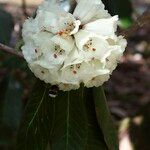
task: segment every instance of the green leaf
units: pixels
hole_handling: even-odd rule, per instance
[[[13,130],[17,130],[19,126],[21,117],[22,109],[23,106],[22,101],[23,90],[21,84],[16,80],[11,77],[9,78],[9,82],[5,96],[4,106],[3,115],[3,123],[8,127]]]
[[[53,121],[53,116],[54,106],[53,102],[54,102],[48,95],[48,85],[38,80],[34,87],[28,104],[27,105],[24,116],[23,121],[20,128],[18,135],[17,150],[44,150],[46,149],[49,138],[49,134],[53,124],[52,119]]]
[[[87,119],[88,133],[86,146],[86,150],[108,150],[108,148],[104,140],[104,137],[102,132],[100,128],[99,127],[98,122],[96,116],[95,107],[93,99],[93,95],[92,90],[93,90],[92,88],[90,89],[85,88],[84,96],[87,115]]]
[[[108,150],[101,129],[99,128],[96,116],[93,97],[91,88],[89,92],[87,89],[80,88],[79,90],[67,92],[62,92],[60,91],[57,97],[53,98],[49,96],[49,92],[50,86],[38,80],[34,88],[30,99],[25,112],[24,121],[23,121],[18,135],[17,150],[44,150],[46,149],[57,150]]]
[[[119,15],[120,21],[120,27],[125,28],[127,28],[131,26],[132,24],[132,13],[133,11],[132,6],[130,0],[102,0],[105,5],[106,9],[108,10],[111,15]]]
[[[123,1],[117,0],[112,0],[114,4],[114,5],[115,14],[118,14],[120,18],[124,18],[128,17],[131,18],[132,12],[132,6],[130,0],[121,0]]]
[[[56,99],[54,100],[55,106],[55,111],[54,115],[55,117],[53,129],[51,135],[51,142],[50,140],[52,150],[59,150],[63,149],[68,150],[83,150],[86,143],[87,131],[86,117],[86,113],[83,96],[83,90],[81,87],[80,89],[76,91],[64,92],[60,92]]]
[[[104,3],[106,11],[107,9],[108,11],[111,15],[115,15],[115,10],[114,6],[115,8],[113,0],[102,0],[103,4]]]
[[[98,122],[101,129],[103,133],[105,141],[109,149],[110,150],[119,150],[118,141],[116,130],[113,123],[107,104],[106,99],[103,88],[101,87],[97,87],[99,88],[93,88],[93,92],[95,104],[96,113]]]
[[[7,76],[0,79],[0,92],[1,90],[0,95],[0,150],[2,145],[3,147],[7,142],[9,140],[5,140],[9,138],[6,138],[6,133],[3,126],[5,125],[2,124],[3,118],[3,111],[4,99],[8,83],[8,77]],[[10,137],[10,132],[9,135]]]
[[[53,150],[66,149],[70,150],[71,149],[84,149],[86,141],[86,135],[87,131],[86,126],[85,107],[82,98],[81,92],[71,91],[73,92],[60,92],[56,98],[49,97],[49,86],[40,81],[38,81],[34,88],[32,92],[31,98],[28,105],[26,110],[25,115],[24,121],[20,130],[18,138],[18,145],[17,149],[28,150],[45,150],[49,140],[50,145]]]
[[[23,90],[21,84],[15,79],[11,76],[6,76],[5,79],[5,81],[2,87],[3,89],[0,91],[6,96],[0,96],[1,100],[0,117],[0,150],[2,146],[3,147],[10,149],[13,147],[16,139],[16,133],[19,126],[20,121],[21,117],[22,109],[22,98]]]
[[[8,83],[8,77],[6,76],[7,77],[2,77],[0,80],[0,124],[2,120],[1,117],[2,119],[2,113],[3,109],[4,99],[7,87]]]
[[[13,28],[14,25],[12,16],[8,13],[0,8],[0,42],[6,44],[8,44],[10,40],[11,36],[11,35]]]
[[[129,28],[132,24],[132,19],[128,17],[126,18],[121,18],[120,21],[120,27],[124,29]]]

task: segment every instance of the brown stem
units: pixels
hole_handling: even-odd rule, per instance
[[[23,54],[21,52],[17,52],[16,50],[1,43],[0,44],[0,50],[6,52],[10,54],[18,57],[24,59]]]

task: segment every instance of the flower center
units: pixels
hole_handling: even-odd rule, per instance
[[[73,74],[77,74],[77,73],[80,69],[81,68],[81,64],[75,64],[77,65],[72,65],[70,66],[70,70],[71,70]]]
[[[86,51],[91,51],[95,52],[96,50],[96,49],[93,45],[93,40],[91,38],[85,45],[84,43],[83,49]]]
[[[64,36],[66,36],[70,34],[70,32],[72,32],[75,28],[76,26],[74,22],[66,22],[68,23],[64,23],[65,27],[65,28],[59,31],[58,34],[58,35],[66,37]]]
[[[65,52],[66,51],[62,49],[59,45],[55,45],[54,52],[54,58],[56,58],[60,55],[63,55]]]

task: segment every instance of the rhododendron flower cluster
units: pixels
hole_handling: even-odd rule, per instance
[[[117,36],[116,33],[118,20],[118,16],[114,16],[112,17],[104,7],[104,4],[99,0],[77,0],[77,6],[72,14],[63,10],[56,1],[44,1],[39,7],[35,18],[30,18],[26,20],[23,26],[23,37],[25,44],[22,48],[23,53],[25,58],[28,63],[31,70],[38,78],[52,85],[57,85],[60,90],[67,91],[74,89],[78,89],[83,82],[86,87],[100,86],[109,79],[112,72],[116,67],[118,62],[122,55],[124,51],[127,44],[126,40],[121,36]]]

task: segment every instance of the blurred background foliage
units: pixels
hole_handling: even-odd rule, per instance
[[[120,141],[120,150],[150,150],[150,145],[149,141],[150,137],[149,127],[150,123],[150,59],[150,21],[144,20],[148,23],[143,22],[143,26],[131,34],[128,38],[128,47],[122,60],[116,71],[113,74],[111,80],[104,85],[110,109],[116,124],[118,127],[118,134]],[[34,84],[35,78],[28,68],[27,64],[24,60],[0,51],[0,150],[15,150],[15,141],[22,114],[32,88]],[[14,48],[19,51],[22,44],[21,32],[22,24],[28,16],[32,16],[41,0],[31,1],[33,0],[5,0],[7,1],[0,0],[0,42]],[[114,15],[118,14],[120,18],[120,26],[118,30],[118,34],[131,27],[135,20],[141,16],[145,11],[150,17],[150,0],[103,0],[110,13]]]

